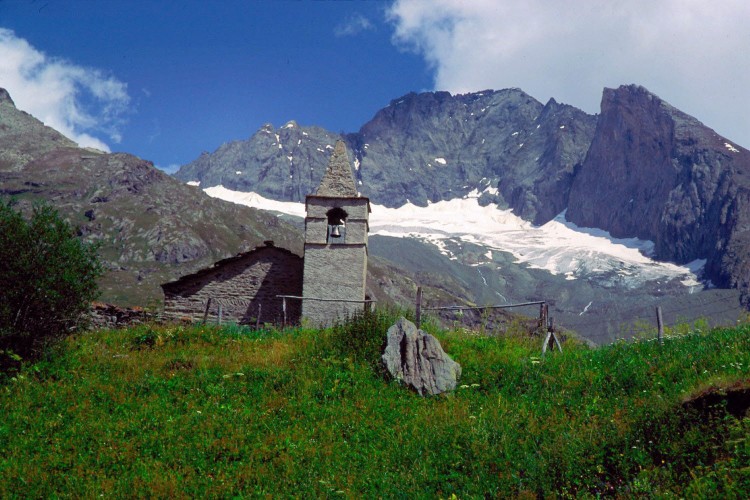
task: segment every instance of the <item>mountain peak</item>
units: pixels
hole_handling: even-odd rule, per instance
[[[7,90],[3,88],[0,88],[0,103],[8,103],[15,107],[15,104]]]

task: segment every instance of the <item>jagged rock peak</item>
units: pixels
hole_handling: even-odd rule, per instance
[[[348,157],[346,145],[342,140],[338,140],[330,159],[327,169],[315,194],[317,196],[340,197],[354,197],[358,196],[357,191]]]
[[[9,103],[15,107],[15,104],[7,90],[3,88],[0,88],[0,103]]]

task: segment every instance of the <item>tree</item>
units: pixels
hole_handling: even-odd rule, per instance
[[[92,301],[98,296],[97,279],[102,275],[102,268],[97,253],[97,246],[85,243],[76,237],[70,225],[62,219],[55,209],[45,204],[35,205],[30,220],[25,220],[22,214],[14,210],[12,202],[0,203],[0,342],[8,348],[20,353],[67,334],[84,324]]]

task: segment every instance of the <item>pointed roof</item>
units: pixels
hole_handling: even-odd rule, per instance
[[[349,160],[345,143],[340,139],[336,144],[328,165],[327,169],[314,196],[333,197],[357,197],[358,193],[356,187]]]

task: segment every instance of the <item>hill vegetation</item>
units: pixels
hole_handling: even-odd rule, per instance
[[[28,497],[121,495],[166,497],[239,496],[503,497],[637,495],[740,497],[750,489],[749,423],[746,418],[750,357],[750,324],[712,331],[697,329],[667,338],[663,346],[653,341],[620,342],[594,350],[568,341],[563,352],[540,357],[540,340],[521,335],[491,336],[464,330],[446,331],[427,326],[464,370],[460,388],[448,397],[422,398],[383,378],[378,366],[379,344],[395,316],[380,312],[323,332],[303,328],[247,330],[233,327],[143,325],[129,330],[91,332],[70,337],[47,357],[0,381],[0,406],[5,409],[0,429],[0,491],[2,497]]]
[[[10,205],[0,201],[0,371],[9,357],[21,353],[26,356],[39,345],[64,335],[84,324],[91,302],[98,295],[97,280],[102,273],[96,245],[88,244],[75,237],[73,230],[52,206],[44,204],[34,206],[32,215],[28,221]]]

